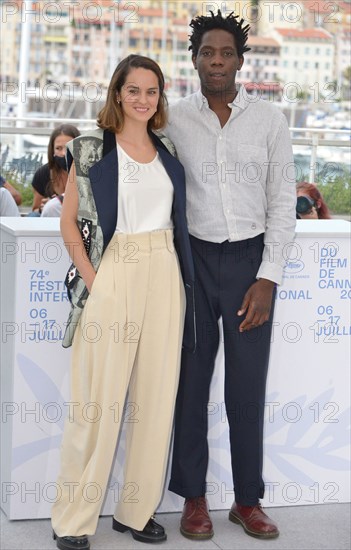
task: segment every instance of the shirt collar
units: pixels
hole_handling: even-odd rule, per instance
[[[248,105],[250,99],[244,85],[240,84],[235,84],[238,92],[234,100],[227,105],[231,108],[235,106],[242,110],[244,110]],[[195,94],[195,101],[200,111],[205,107],[208,107],[208,101],[206,97],[202,94],[201,87]]]

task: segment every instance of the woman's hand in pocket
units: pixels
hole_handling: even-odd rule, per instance
[[[84,281],[90,295],[91,291],[96,275],[96,272],[92,269],[86,277]]]

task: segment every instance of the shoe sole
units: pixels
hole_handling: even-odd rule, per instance
[[[163,542],[167,540],[167,535],[165,534],[162,536],[157,538],[149,537],[145,536],[147,535],[140,535],[137,533],[131,528],[120,523],[115,520],[113,522],[113,530],[123,533],[129,531],[134,539],[140,542],[147,543],[155,544]]]
[[[61,538],[57,536],[55,532],[53,532],[53,538],[56,542],[56,545],[59,550],[90,550],[90,542],[86,545],[76,545],[68,543],[62,542],[57,539]]]
[[[183,530],[180,526],[180,533],[185,537],[189,539],[196,540],[203,540],[210,539],[213,537],[214,533],[213,529],[211,532],[207,533],[193,533]]]
[[[249,530],[245,525],[243,521],[231,512],[229,512],[229,520],[234,523],[236,524],[240,524],[243,528],[246,533],[251,536],[256,538],[263,539],[270,539],[277,538],[279,535],[279,531],[274,533],[259,533],[252,531]]]

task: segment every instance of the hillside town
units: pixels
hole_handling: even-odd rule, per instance
[[[245,0],[226,2],[194,2],[147,0],[124,2],[113,0],[66,0],[31,2],[16,1],[1,1],[2,102],[11,105],[12,97],[19,93],[31,104],[30,110],[39,111],[38,106],[44,99],[44,109],[56,116],[77,116],[81,114],[72,100],[81,97],[91,102],[98,101],[103,96],[113,69],[119,61],[129,53],[141,53],[150,56],[160,64],[166,77],[169,97],[179,97],[197,89],[197,76],[193,69],[188,47],[189,23],[192,16],[220,9],[225,14],[233,11],[243,17],[251,26],[249,37],[250,50],[245,56],[245,63],[238,79],[250,91],[262,94],[275,101],[301,99],[315,103],[345,101],[350,100],[351,18],[351,0],[332,2],[309,0]],[[29,25],[29,47],[25,51],[28,66],[26,83],[19,83],[20,50],[23,27]],[[56,98],[69,100],[69,110],[63,100],[58,106]]]

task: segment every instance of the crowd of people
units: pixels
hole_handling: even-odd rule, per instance
[[[162,495],[174,418],[174,445],[169,489],[185,499],[179,530],[187,539],[208,540],[215,534],[206,499],[206,477],[208,465],[207,405],[219,340],[218,320],[222,317],[225,354],[225,402],[229,426],[234,500],[228,520],[242,526],[247,534],[262,539],[277,538],[280,529],[261,507],[265,489],[262,473],[264,404],[276,288],[282,281],[284,264],[283,249],[294,237],[296,219],[330,219],[330,213],[316,185],[289,181],[285,167],[294,161],[287,119],[277,107],[263,100],[251,102],[244,87],[236,84],[236,75],[244,63],[249,27],[233,13],[224,18],[220,12],[192,19],[190,45],[193,65],[199,76],[199,91],[167,107],[163,73],[155,61],[140,55],[130,55],[119,63],[112,76],[105,105],[97,117],[97,129],[82,134],[72,125],[61,125],[50,134],[47,163],[36,172],[32,183],[34,194],[31,217],[60,216],[61,232],[73,262],[65,280],[71,305],[63,346],[71,347],[71,400],[80,403],[96,401],[103,411],[100,421],[92,423],[78,413],[65,421],[59,478],[60,496],[52,508],[53,536],[60,550],[90,549],[89,536],[95,534],[103,499],[92,502],[83,498],[83,487],[93,481],[104,496],[121,426],[110,413],[113,403],[124,403],[126,396],[138,405],[138,422],[128,425],[124,471],[125,489],[131,481],[138,487],[138,499],[131,501],[121,495],[111,525],[119,533],[129,532],[139,542],[156,543],[167,540],[165,530],[153,517]],[[113,339],[109,326],[127,327],[132,322],[137,328],[136,338]],[[258,183],[247,172],[247,162],[275,165],[274,176],[263,169]],[[91,322],[98,323],[102,335],[97,343],[85,338],[85,327]],[[256,414],[237,417],[236,411],[253,409]],[[71,499],[70,484],[76,484],[75,497]],[[134,261],[125,261],[132,246]],[[231,178],[235,168],[240,171],[240,178]],[[17,197],[3,187],[14,203]],[[276,242],[273,258],[269,243]]]

